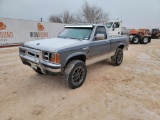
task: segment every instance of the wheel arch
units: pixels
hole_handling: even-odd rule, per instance
[[[78,52],[80,53],[75,53],[68,56],[66,60],[65,65],[67,65],[70,61],[75,60],[80,60],[84,62],[85,64],[86,60],[86,54],[84,53]]]
[[[117,47],[123,49],[124,49],[124,44],[121,44]]]

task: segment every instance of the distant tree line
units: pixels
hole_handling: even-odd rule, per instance
[[[68,10],[65,10],[65,11],[61,13],[56,15],[52,15],[49,17],[49,21],[51,22],[58,23],[64,23],[68,24],[79,23],[92,23],[96,24],[100,23],[104,23],[108,22],[109,18],[109,14],[102,9],[102,8],[95,5],[91,5],[87,2],[85,2],[82,6],[80,10],[76,13],[75,14],[71,14]]]

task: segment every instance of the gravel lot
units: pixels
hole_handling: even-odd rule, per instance
[[[36,73],[29,67],[22,64],[18,55],[18,47],[10,48],[6,48],[0,49],[0,120],[59,120],[63,119],[68,120],[74,119],[75,120],[134,120],[160,120],[160,39],[158,40],[152,40],[151,44],[143,45],[140,44],[136,45],[130,45],[129,50],[124,52],[124,60],[121,66],[116,67],[111,65],[109,60],[103,61],[95,64],[88,67],[88,74],[83,86],[77,89],[72,90],[63,85],[61,81],[61,77],[59,76],[39,75]]]

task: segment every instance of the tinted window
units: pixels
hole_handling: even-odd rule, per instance
[[[98,34],[104,34],[105,35],[105,39],[107,39],[107,37],[106,30],[104,26],[98,26],[96,29],[95,36]]]
[[[114,24],[114,28],[119,28],[120,27],[120,23],[119,22],[115,22]]]
[[[108,28],[112,28],[111,27],[113,23],[114,22],[110,22],[106,24],[107,29]]]

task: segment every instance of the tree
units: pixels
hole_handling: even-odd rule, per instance
[[[70,23],[74,23],[75,21],[75,20],[72,14],[70,14],[68,10],[66,10],[62,13],[57,15],[51,15],[49,18],[50,23],[51,22],[60,23],[66,23],[66,24]]]
[[[50,23],[51,22],[58,23],[62,23],[62,21],[59,15],[51,15],[49,18]]]
[[[103,9],[95,5],[89,5],[89,3],[87,2],[85,2],[82,7],[80,11],[75,15],[75,18],[76,22],[81,23],[94,23],[96,24],[101,23],[105,23],[107,22],[109,18],[109,14],[103,11]]]

